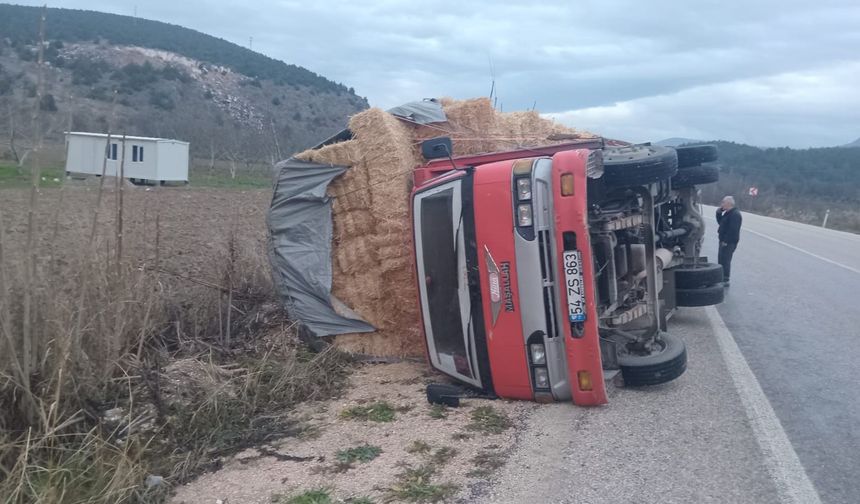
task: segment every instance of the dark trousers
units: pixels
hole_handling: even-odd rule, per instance
[[[724,280],[729,280],[731,271],[731,263],[734,252],[737,246],[737,243],[727,243],[723,246],[722,242],[719,247],[718,258],[718,263],[723,267],[724,275]]]

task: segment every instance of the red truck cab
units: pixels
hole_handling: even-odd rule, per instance
[[[413,240],[421,319],[429,362],[433,368],[487,395],[544,402],[572,400],[577,405],[599,405],[607,402],[604,369],[619,369],[631,385],[657,384],[677,378],[687,369],[684,342],[665,333],[667,319],[676,306],[700,306],[701,288],[716,289],[715,268],[697,258],[702,222],[696,210],[697,193],[693,184],[673,189],[671,180],[678,168],[676,150],[648,146],[606,147],[600,138],[547,147],[458,158],[437,159],[415,169],[412,197]],[[612,169],[604,173],[604,152]],[[690,292],[675,289],[676,279]]]

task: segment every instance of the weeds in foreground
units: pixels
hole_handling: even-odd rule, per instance
[[[367,497],[358,497],[348,498],[344,500],[335,500],[331,495],[330,490],[326,489],[317,489],[307,491],[291,496],[286,496],[279,494],[272,495],[271,500],[272,504],[333,504],[341,502],[345,504],[374,504],[374,501]]]
[[[471,422],[465,427],[469,430],[490,434],[499,434],[512,427],[513,423],[505,414],[498,411],[493,406],[482,406],[474,409],[471,413]]]
[[[401,502],[432,503],[439,502],[454,495],[458,489],[457,485],[447,484],[434,484],[432,479],[437,469],[431,462],[417,467],[408,467],[402,472],[397,475],[395,483],[386,490],[385,496],[386,502]]]
[[[356,462],[360,462],[364,463],[369,462],[378,457],[382,453],[382,449],[378,446],[365,444],[360,446],[338,451],[336,454],[336,458],[339,463],[351,464]]]
[[[380,422],[390,422],[394,420],[397,412],[396,408],[386,401],[378,401],[367,405],[359,405],[353,406],[344,410],[339,414],[341,418],[352,420]]]
[[[447,463],[457,455],[457,450],[451,447],[445,446],[433,450],[430,444],[421,440],[415,440],[405,449],[408,453],[418,455],[425,461],[420,466],[414,467],[406,466],[404,470],[396,476],[396,481],[386,491],[385,496],[386,502],[408,502],[431,503],[441,501],[455,494],[459,488],[455,485],[449,484],[437,484],[432,481],[439,468]]]
[[[439,448],[430,455],[430,462],[435,466],[441,466],[447,464],[452,458],[456,456],[458,452],[455,448],[445,446],[440,448]]]
[[[212,458],[231,453],[239,448],[268,441],[281,436],[300,436],[307,432],[307,425],[290,422],[288,415],[292,407],[303,401],[325,399],[337,393],[345,383],[347,364],[345,357],[333,348],[319,354],[312,360],[306,362],[270,355],[265,356],[257,360],[248,358],[244,361],[245,367],[203,397],[191,407],[178,403],[168,409],[167,436],[178,451],[189,455],[179,461],[178,470],[174,469],[175,476],[182,479],[204,468]]]
[[[56,226],[41,226],[29,247],[11,241],[4,233],[9,215],[0,215],[0,494],[3,504],[69,502],[85,504],[160,503],[171,488],[235,450],[280,435],[298,435],[306,430],[287,416],[297,402],[327,398],[341,391],[350,363],[336,351],[298,357],[289,328],[273,298],[263,247],[240,248],[234,236],[227,236],[229,253],[212,260],[203,274],[216,282],[196,283],[161,274],[158,225],[125,226],[125,246],[120,249],[118,235],[105,236],[104,216],[118,211],[104,198],[84,227],[93,236],[55,246]],[[171,378],[171,366],[180,361],[192,362],[201,380],[181,376]],[[228,270],[229,297],[217,283]],[[118,419],[106,421],[106,410],[120,410]],[[279,338],[270,340],[258,336],[277,330]],[[34,265],[29,275],[22,274],[26,261]]]
[[[293,496],[285,496],[277,494],[272,496],[271,500],[273,504],[334,504],[335,502],[330,494],[330,490],[322,488],[320,489],[309,490]]]
[[[406,449],[407,453],[414,454],[420,454],[429,453],[432,449],[430,444],[422,440],[414,440]]]
[[[354,498],[346,499],[345,502],[347,504],[375,504],[373,500],[367,497],[358,497]]]
[[[499,451],[491,449],[485,449],[478,453],[472,460],[474,469],[467,473],[467,476],[475,478],[485,478],[491,475],[505,464],[506,460],[504,454]]]
[[[433,404],[430,408],[428,414],[431,418],[436,419],[443,419],[447,418],[448,414],[448,409],[446,405],[442,404]]]

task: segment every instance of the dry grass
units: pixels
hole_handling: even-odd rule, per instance
[[[105,188],[69,188],[34,192],[34,200],[19,191],[1,191],[0,204],[0,494],[8,504],[29,502],[60,503],[160,502],[172,487],[236,449],[277,436],[299,434],[303,429],[288,417],[297,402],[329,397],[341,390],[349,363],[335,351],[310,356],[298,346],[293,329],[274,300],[265,250],[264,212],[269,193],[124,189],[122,195],[108,184]]]

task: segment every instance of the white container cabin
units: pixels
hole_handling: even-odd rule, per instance
[[[130,136],[124,137],[111,134],[109,141],[107,134],[83,132],[66,132],[67,144],[66,174],[84,174],[101,176],[103,168],[105,176],[119,176],[121,170],[123,177],[134,183],[177,182],[188,183],[189,159],[189,142],[170,139]],[[126,161],[121,165],[122,158]]]

